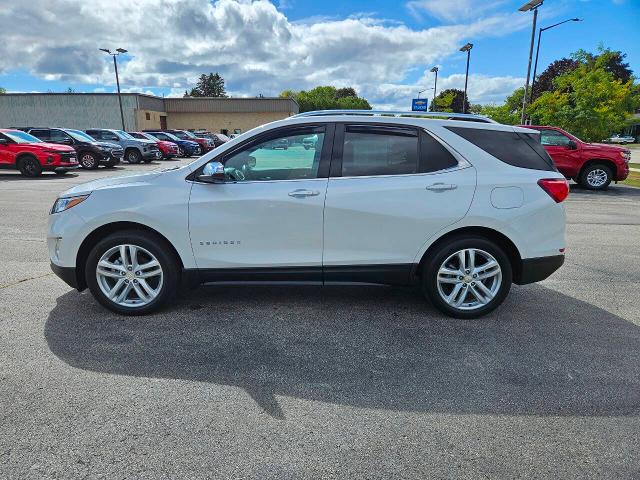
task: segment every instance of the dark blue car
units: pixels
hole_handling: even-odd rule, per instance
[[[179,149],[178,156],[181,157],[188,157],[196,155],[201,155],[202,151],[200,145],[196,142],[188,140],[183,140],[170,133],[166,132],[149,130],[144,130],[144,132],[160,140],[171,142],[177,144]]]

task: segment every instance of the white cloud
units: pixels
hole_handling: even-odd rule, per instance
[[[13,26],[4,33],[0,48],[0,73],[20,68],[42,78],[72,83],[86,83],[112,87],[114,83],[111,59],[97,48],[127,48],[131,56],[120,59],[119,68],[123,91],[147,91],[151,88],[171,88],[171,95],[181,96],[203,72],[218,71],[226,79],[228,92],[238,96],[275,95],[286,88],[303,89],[318,85],[353,86],[377,106],[397,103],[400,91],[412,95],[418,87],[406,84],[407,73],[438,63],[457,53],[458,46],[469,39],[509,33],[529,24],[522,16],[497,14],[456,24],[417,30],[367,14],[360,14],[345,19],[317,18],[300,23],[292,22],[269,1],[227,0],[140,0],[134,3],[129,0],[68,0],[56,3],[54,10],[48,0],[31,0],[7,5],[0,12],[0,24]],[[493,100],[494,92],[486,89],[487,97],[474,96],[470,88],[471,99]],[[508,84],[503,78],[493,83]]]
[[[489,12],[506,3],[506,0],[487,0],[483,1],[473,0],[411,0],[406,3],[407,9],[417,18],[421,19],[424,13],[441,20],[449,22],[459,21],[463,21],[481,16]]]

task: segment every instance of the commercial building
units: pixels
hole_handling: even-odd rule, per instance
[[[299,112],[298,104],[291,98],[165,98],[135,93],[122,95],[122,103],[125,129],[129,131],[159,128],[203,130],[226,133],[240,133],[265,123],[288,117]],[[54,126],[79,129],[100,128],[122,129],[122,124],[117,94],[105,93],[33,93],[29,94],[0,94],[0,127],[23,126]]]

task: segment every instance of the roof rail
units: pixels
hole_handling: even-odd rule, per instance
[[[407,116],[414,117],[438,118],[487,123],[498,123],[493,120],[485,116],[473,114],[469,114],[446,112],[431,112],[409,111],[366,110],[319,110],[300,113],[292,116],[294,118],[324,116],[351,115],[356,116],[382,116],[403,117]]]

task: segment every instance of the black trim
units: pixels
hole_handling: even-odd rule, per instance
[[[325,266],[323,272],[324,282],[365,283],[392,285],[408,285],[412,283],[411,276],[414,264],[382,264],[380,265],[355,265],[333,266]]]
[[[269,282],[273,281],[290,282],[322,282],[322,267],[279,267],[273,268],[269,268],[236,268],[202,269],[196,270],[200,283],[231,282]]]
[[[541,281],[547,278],[564,264],[565,255],[559,255],[555,256],[522,259],[518,275],[514,280],[515,283],[521,285]]]
[[[62,267],[55,264],[51,261],[50,265],[53,272],[66,283],[73,288],[80,290],[84,289],[79,288],[79,284],[77,280],[76,269],[75,267]]]

